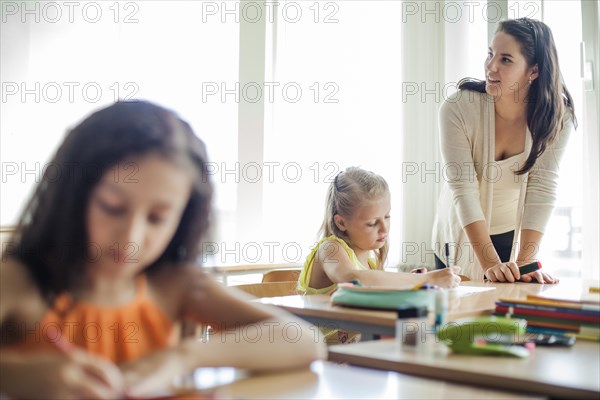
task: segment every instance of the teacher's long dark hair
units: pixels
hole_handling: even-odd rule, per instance
[[[514,37],[521,46],[522,53],[530,67],[537,65],[539,74],[537,79],[533,80],[529,89],[527,101],[527,124],[533,138],[531,152],[522,168],[515,174],[524,174],[532,169],[538,157],[542,155],[549,144],[555,140],[563,127],[563,115],[568,110],[575,126],[577,126],[572,98],[564,83],[559,67],[557,52],[552,33],[549,27],[542,22],[526,18],[501,21],[496,32],[503,32]],[[486,93],[486,82],[471,78],[467,78],[460,81],[458,85],[459,89]]]

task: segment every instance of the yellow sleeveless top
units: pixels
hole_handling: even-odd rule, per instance
[[[369,266],[365,267],[358,259],[355,253],[344,240],[333,235],[332,235],[319,241],[309,254],[305,262],[298,281],[298,290],[303,291],[306,295],[323,294],[328,294],[333,292],[338,287],[335,283],[330,286],[323,288],[313,288],[309,286],[315,258],[320,247],[325,243],[329,241],[333,241],[338,242],[347,253],[354,268],[360,270],[376,269],[376,262],[374,258],[369,258],[368,262]]]

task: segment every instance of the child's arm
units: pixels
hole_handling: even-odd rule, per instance
[[[401,272],[389,272],[378,270],[358,270],[354,268],[347,253],[340,244],[334,241],[327,241],[326,245],[322,245],[319,249],[313,265],[313,275],[317,275],[321,269],[332,283],[341,283],[356,279],[360,281],[363,285],[406,288],[426,283],[434,284],[445,288],[457,286],[460,282],[460,278],[456,274],[458,271],[458,267],[454,267],[433,271],[423,274],[416,274]]]
[[[105,399],[122,397],[124,384],[122,376],[115,365],[78,349],[57,343],[57,353],[24,352],[7,346],[4,335],[0,344],[0,393],[17,398],[100,398]],[[43,314],[46,308],[37,288],[30,278],[24,266],[12,259],[8,259],[0,264],[0,325],[4,329],[11,330],[7,324],[16,323],[26,326],[35,326],[35,319],[30,316]]]
[[[177,347],[158,352],[134,363],[122,367],[132,395],[141,395],[168,385],[174,375],[185,373],[202,366],[212,367],[221,366],[229,366],[255,370],[274,370],[308,366],[312,361],[325,358],[326,350],[319,340],[318,329],[282,311],[249,301],[250,297],[234,289],[224,287],[196,267],[185,269],[177,284],[179,292],[183,294],[180,317],[208,324],[215,330],[208,340],[201,340],[193,338],[185,340]]]
[[[19,351],[2,349],[0,360],[0,393],[16,398],[88,398],[111,399],[124,397],[124,380],[118,368],[109,362],[79,349],[73,349],[70,355],[47,353],[24,353]]]
[[[194,271],[195,281],[190,290],[183,312],[187,318],[211,324],[216,331],[207,343],[202,344],[197,349],[203,365],[228,365],[256,370],[276,369],[306,366],[315,360],[325,358],[325,348],[316,340],[318,329],[288,313],[273,307],[267,307],[251,301],[251,297],[235,289],[227,288],[216,282],[208,275]],[[213,346],[210,351],[206,348],[206,344]],[[266,354],[278,355],[275,357],[265,357]]]

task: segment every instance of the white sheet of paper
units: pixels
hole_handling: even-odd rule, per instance
[[[492,286],[479,287],[473,286],[458,286],[458,287],[450,289],[450,293],[456,297],[460,297],[470,295],[476,293],[488,291],[495,290],[496,288]]]

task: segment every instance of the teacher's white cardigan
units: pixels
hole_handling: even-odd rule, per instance
[[[449,243],[451,262],[461,267],[461,273],[475,280],[483,280],[483,271],[474,253],[473,247],[479,244],[469,242],[463,228],[476,221],[486,220],[488,227],[491,220],[493,185],[497,178],[498,169],[495,165],[495,115],[493,98],[485,93],[462,90],[449,97],[442,105],[439,113],[443,179],[433,230],[433,246],[435,253],[440,259],[445,261],[444,244]],[[515,241],[517,243],[521,228],[535,230],[543,233],[554,206],[558,178],[559,162],[564,152],[570,135],[575,128],[570,115],[565,115],[563,128],[558,137],[537,160],[534,166],[522,181],[515,224]],[[525,150],[528,155],[531,150],[531,133],[527,129]],[[511,261],[518,255],[518,246],[513,246]]]

